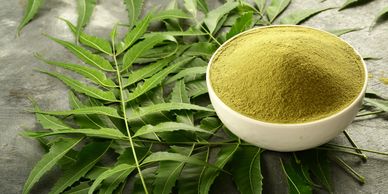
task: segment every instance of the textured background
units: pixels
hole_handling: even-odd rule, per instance
[[[47,0],[37,17],[25,28],[19,38],[15,37],[17,25],[23,14],[24,0],[0,0],[0,144],[0,193],[9,194],[21,193],[24,182],[33,166],[40,158],[43,151],[36,141],[24,138],[18,135],[20,131],[37,127],[33,115],[22,112],[30,107],[27,97],[34,97],[44,109],[68,109],[66,87],[59,81],[47,76],[33,71],[34,68],[43,68],[54,69],[38,62],[33,56],[33,52],[39,52],[52,59],[63,61],[70,61],[74,59],[65,49],[49,40],[40,34],[45,33],[64,39],[71,39],[72,35],[64,23],[55,17],[59,16],[76,22],[75,1]],[[368,28],[378,11],[383,7],[388,5],[388,0],[376,0],[365,5],[340,11],[330,10],[322,13],[308,20],[304,25],[325,29],[337,29],[342,28],[365,27],[363,30],[347,34],[342,37],[356,48],[363,56],[370,56],[383,57],[382,61],[367,61],[369,72],[375,76],[369,80],[369,88],[388,98],[388,85],[383,85],[377,79],[384,75],[388,78],[388,22],[383,23],[369,33]],[[370,155],[368,162],[364,164],[359,162],[357,158],[349,157],[345,158],[355,169],[366,177],[366,184],[361,186],[336,166],[332,166],[334,185],[337,193],[374,193],[388,193],[388,180],[386,176],[388,169],[388,157]],[[357,119],[349,128],[349,132],[358,143],[360,147],[388,152],[388,125],[387,114],[385,118],[365,119]],[[94,12],[91,23],[86,30],[96,35],[107,36],[114,23],[126,21],[127,14],[121,0],[100,0]],[[278,153],[267,152],[263,161],[266,188],[264,193],[286,193],[285,181],[279,169]],[[318,0],[295,0],[284,14],[300,9],[328,6],[340,6],[345,0],[328,0],[321,4]],[[38,190],[34,190],[34,193],[46,193],[45,185],[50,185],[56,173],[51,173],[51,177],[42,179]],[[230,185],[218,185],[217,193],[235,193]],[[146,4],[148,8],[153,4],[167,3],[167,1],[152,1],[148,0]],[[341,135],[333,141],[339,143],[346,143]],[[218,3],[211,0],[213,5]]]

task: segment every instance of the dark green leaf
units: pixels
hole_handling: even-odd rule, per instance
[[[378,12],[371,26],[370,27],[370,31],[372,30],[374,26],[378,24],[381,20],[386,19],[388,18],[388,17],[384,17],[387,16],[388,12],[388,6],[386,7],[385,7]]]
[[[86,26],[90,19],[93,12],[93,10],[96,4],[96,0],[77,0],[77,9],[78,15],[76,33],[76,39],[79,40],[79,37],[81,33],[83,27]]]
[[[292,0],[271,0],[270,4],[269,5],[266,10],[266,11],[268,18],[269,22],[271,23],[287,8],[291,1]]]
[[[43,0],[28,0],[26,9],[23,11],[25,12],[22,20],[19,25],[17,29],[17,34],[19,35],[24,26],[34,17],[43,3]]]
[[[228,1],[228,2],[211,11],[207,13],[205,17],[204,22],[208,28],[209,32],[212,34],[215,30],[218,23],[223,16],[228,14],[231,10],[235,9],[239,4],[240,3],[236,2]]]
[[[152,18],[153,21],[163,20],[170,19],[177,19],[175,18],[187,19],[191,18],[191,16],[179,9],[169,9],[171,10],[166,10],[156,13]]]
[[[234,155],[232,162],[232,172],[233,178],[237,186],[237,187],[241,194],[260,194],[262,191],[262,180],[263,178],[261,174],[261,165],[260,160],[262,151],[260,148],[251,146],[245,146],[239,148]]]
[[[168,84],[180,79],[190,76],[197,75],[202,75],[206,73],[207,67],[205,66],[201,67],[193,67],[184,69],[180,71],[180,72],[166,80],[165,83],[166,84]]]
[[[170,102],[183,103],[190,103],[190,99],[187,93],[185,84],[183,80],[178,80],[180,81],[177,81],[171,93],[171,98]],[[182,110],[180,111],[176,111],[177,116],[176,118],[177,122],[184,123],[191,125],[194,125],[194,122],[193,113],[187,110]]]
[[[118,114],[117,109],[106,106],[101,106],[97,107],[84,107],[72,110],[56,111],[35,111],[38,113],[52,115],[64,115],[62,116],[71,115],[76,115],[95,114],[99,114],[117,118],[123,118]]]
[[[303,22],[313,16],[324,11],[329,10],[334,8],[330,7],[328,8],[319,8],[302,10],[296,11],[287,16],[283,17],[280,21],[281,24],[290,24],[294,25],[299,24]]]
[[[228,39],[239,33],[251,28],[253,25],[252,18],[253,20],[253,13],[251,12],[246,12],[246,13],[240,16],[236,21],[232,27],[226,35],[226,39]]]
[[[89,182],[82,182],[82,183],[76,186],[71,188],[70,190],[63,192],[63,194],[87,194],[90,187],[91,186],[87,183]]]
[[[50,192],[52,194],[59,194],[69,186],[70,186],[77,181],[83,176],[97,163],[110,147],[112,141],[105,142],[93,142],[87,145],[82,149],[78,155],[77,161],[72,165],[67,168],[62,175],[55,184]]]
[[[102,128],[98,129],[64,129],[52,132],[32,131],[23,131],[22,134],[29,137],[35,137],[33,138],[42,137],[65,134],[82,134],[91,137],[95,137],[111,139],[128,139],[127,136],[123,135],[118,129],[106,128]]]
[[[133,26],[135,24],[141,13],[142,9],[144,3],[143,0],[124,0],[124,2],[126,5],[127,10],[128,14],[128,18],[130,26]]]
[[[42,126],[45,129],[51,129],[52,131],[56,131],[60,129],[69,128],[69,126],[64,123],[59,119],[53,116],[51,116],[49,115],[36,113],[35,115],[37,120]],[[36,112],[40,111],[40,109],[38,105],[34,102],[33,103],[34,107],[34,111]]]
[[[178,189],[180,194],[198,194],[199,192],[199,185],[200,185],[199,181],[199,177],[203,174],[204,170],[207,167],[198,165],[186,164],[183,169],[178,179]],[[202,161],[206,161],[208,156],[208,152],[201,152],[193,155],[192,157],[196,158]]]
[[[284,172],[287,179],[288,183],[289,194],[312,194],[312,187],[307,183],[303,177],[302,172],[300,169],[294,167],[287,163],[283,163],[282,160],[280,160],[283,171]]]
[[[207,166],[212,166],[205,162],[194,157],[191,157],[176,153],[164,152],[157,152],[153,153],[143,160],[142,165],[143,165],[155,162],[166,161],[172,161],[183,162],[196,165]]]
[[[50,151],[41,158],[34,167],[31,171],[29,176],[26,182],[25,183],[23,190],[23,194],[25,194],[29,193],[34,184],[39,181],[39,179],[55,165],[64,155],[80,142],[81,142],[82,138],[74,138],[70,139],[62,139],[51,146]]]
[[[55,77],[60,80],[72,89],[78,92],[82,93],[91,97],[103,100],[112,102],[116,102],[117,100],[113,92],[111,91],[104,91],[98,88],[87,85],[76,80],[58,73],[53,72],[49,72],[41,70],[40,71],[49,75]]]
[[[146,125],[137,130],[133,137],[140,136],[151,133],[168,132],[180,130],[192,131],[193,132],[212,133],[210,132],[205,130],[194,126],[182,123],[170,122],[165,122],[154,126],[150,125]]]
[[[207,88],[206,81],[202,80],[198,80],[200,81],[196,81],[188,82],[186,85],[187,91],[189,96],[192,98],[194,98],[207,93],[208,92]]]
[[[197,6],[198,10],[206,14],[208,13],[208,8],[207,1],[205,0],[196,0],[197,2]]]
[[[210,58],[216,49],[216,47],[214,44],[207,42],[198,42],[200,43],[195,43],[191,45],[191,47],[183,54],[190,56],[204,56],[208,58]]]
[[[327,31],[337,36],[341,36],[341,35],[356,31],[362,30],[362,28],[344,28],[346,29],[341,29],[329,30]]]
[[[92,53],[86,49],[72,43],[49,36],[47,36],[51,39],[60,44],[66,48],[86,63],[95,67],[97,67],[105,71],[115,71],[109,61],[98,55]]]

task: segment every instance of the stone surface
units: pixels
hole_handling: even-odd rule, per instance
[[[66,87],[59,81],[48,76],[37,73],[34,69],[39,68],[62,71],[61,70],[46,66],[35,59],[32,53],[39,52],[52,59],[63,61],[70,61],[76,59],[61,47],[44,37],[42,33],[50,34],[63,39],[71,39],[72,35],[62,21],[55,17],[62,17],[76,22],[75,1],[67,1],[53,0],[47,1],[37,18],[25,27],[20,37],[15,38],[16,28],[22,16],[25,1],[13,1],[1,0],[0,15],[0,113],[0,193],[9,194],[21,193],[23,185],[31,169],[44,151],[37,142],[21,137],[18,133],[25,129],[37,128],[33,115],[24,112],[31,107],[27,97],[33,97],[45,109],[67,109]],[[384,73],[388,77],[388,22],[383,23],[369,33],[368,28],[378,11],[385,6],[388,6],[388,0],[376,0],[361,6],[352,8],[339,12],[335,9],[324,12],[306,21],[304,25],[325,29],[333,29],[363,27],[363,30],[347,34],[342,37],[356,48],[362,55],[369,56],[384,57],[380,60],[367,62],[369,72],[375,76],[369,80],[369,88],[388,98],[388,86],[381,84],[378,80]],[[368,162],[364,164],[359,162],[359,158],[349,157],[343,157],[347,162],[366,178],[366,184],[362,186],[333,164],[332,172],[336,193],[375,194],[388,192],[388,180],[385,175],[388,170],[388,158],[380,155],[370,155]],[[361,147],[388,152],[388,126],[387,115],[383,117],[372,119],[359,118],[349,128],[349,133]],[[118,21],[125,22],[127,14],[121,1],[99,1],[87,31],[95,35],[108,36],[111,28]],[[279,168],[279,153],[267,153],[263,160],[265,183],[265,193],[277,193],[281,194],[287,191],[284,177]],[[294,0],[290,7],[283,15],[290,13],[295,10],[328,6],[339,6],[345,0],[329,0],[322,3],[317,0]],[[39,190],[34,190],[33,193],[47,193],[47,185],[51,185],[56,175],[52,173],[50,178],[45,178],[40,185]],[[332,141],[347,145],[346,139],[341,135]],[[232,190],[227,187],[217,190],[221,193]],[[148,8],[156,1],[147,1]]]

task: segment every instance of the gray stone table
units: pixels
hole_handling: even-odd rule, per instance
[[[40,34],[45,33],[65,39],[70,39],[72,35],[62,21],[55,17],[62,17],[76,22],[75,1],[47,0],[36,19],[27,26],[19,38],[15,37],[17,26],[22,17],[25,0],[0,0],[0,163],[0,194],[12,194],[21,193],[23,185],[31,169],[44,152],[37,142],[17,135],[20,131],[37,127],[34,116],[23,111],[31,106],[26,97],[34,97],[44,109],[68,109],[66,88],[59,80],[38,73],[32,70],[39,67],[55,69],[42,64],[33,57],[34,52],[42,53],[50,58],[62,61],[75,59],[65,49],[49,40]],[[370,78],[369,87],[388,98],[388,85],[384,85],[377,80],[384,74],[388,78],[388,22],[383,23],[369,33],[368,28],[377,12],[383,7],[388,5],[388,0],[376,0],[361,6],[340,11],[330,10],[322,13],[308,20],[304,25],[330,30],[344,28],[362,27],[365,29],[344,35],[343,38],[351,44],[364,56],[371,56],[384,57],[380,60],[367,62],[369,72],[375,76]],[[367,194],[388,193],[388,157],[376,155],[370,155],[368,162],[364,164],[359,162],[359,158],[349,157],[344,157],[355,169],[366,177],[366,184],[362,186],[333,164],[332,171],[336,193],[345,194]],[[387,116],[379,118],[371,119],[358,119],[349,128],[349,132],[361,147],[388,152],[388,123]],[[114,1],[101,0],[96,7],[91,23],[87,28],[87,31],[97,35],[108,36],[113,24],[119,21],[126,21],[126,12],[121,0]],[[278,165],[278,153],[268,153],[264,158],[266,186],[265,193],[286,193],[286,183],[284,179],[279,179],[282,175]],[[289,8],[284,14],[290,13],[295,10],[328,6],[339,6],[346,0],[327,0],[322,3],[318,0],[294,0]],[[45,185],[50,183],[51,178],[45,178],[40,185],[40,190],[34,190],[34,193],[47,193]],[[234,189],[220,185],[216,193],[235,193]],[[341,135],[332,141],[346,144],[345,138]],[[147,8],[157,1],[147,1]],[[167,1],[159,1],[165,4]]]

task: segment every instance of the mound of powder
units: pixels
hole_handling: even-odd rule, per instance
[[[212,86],[217,96],[227,105],[237,112],[260,121],[275,123],[300,123],[312,121],[327,117],[340,111],[352,103],[361,92],[365,78],[362,60],[350,46],[333,35],[309,28],[294,26],[277,26],[266,28],[258,28],[234,38],[218,51],[212,60],[209,77]]]

